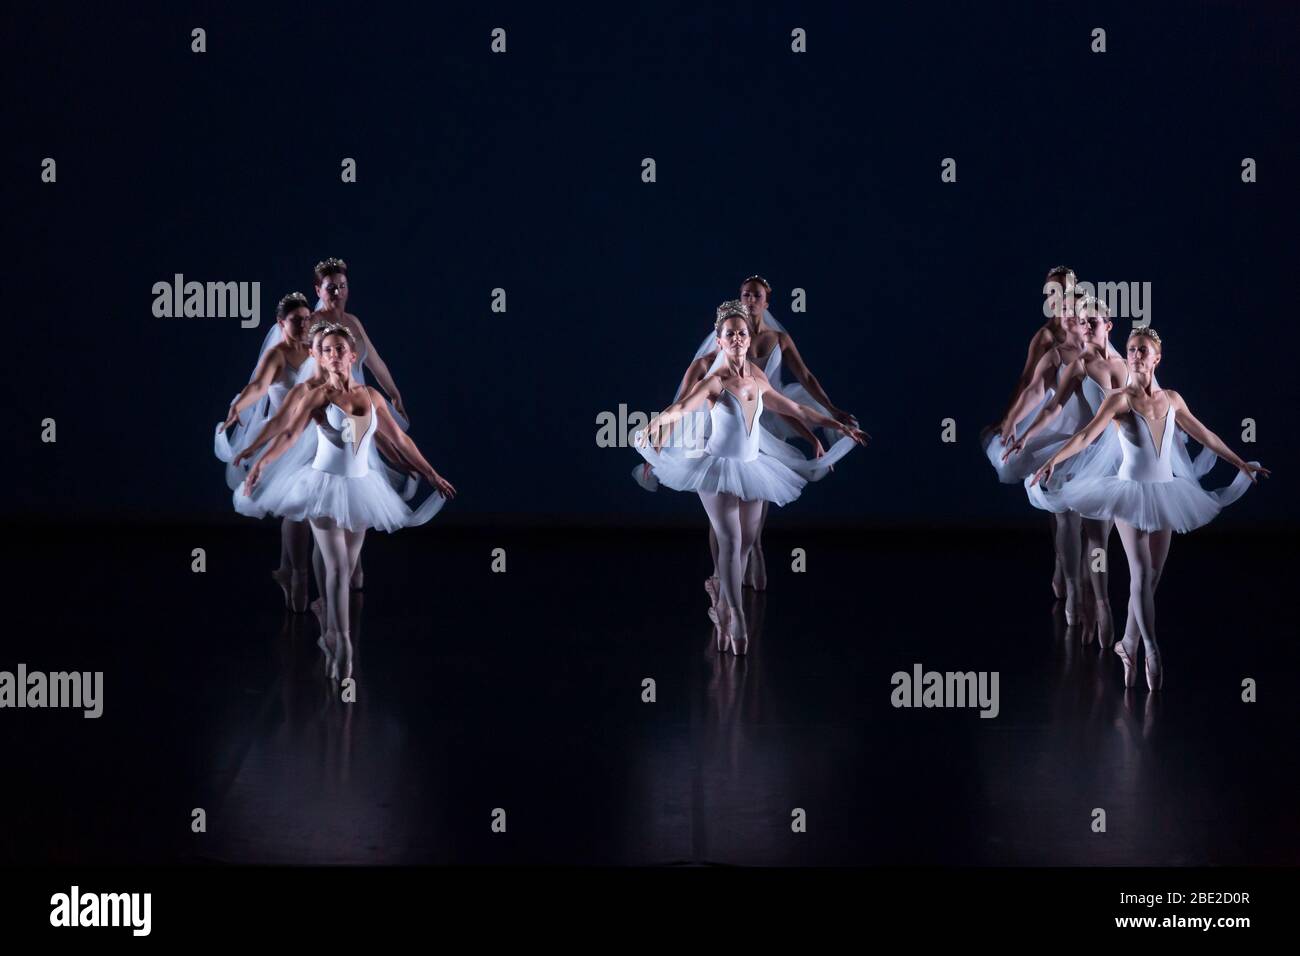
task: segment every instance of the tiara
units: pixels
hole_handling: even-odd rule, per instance
[[[747,307],[738,300],[728,300],[719,305],[716,311],[715,326],[719,325],[726,320],[733,317],[739,317],[749,322],[751,317]]]
[[[327,274],[336,271],[342,271],[346,273],[347,269],[347,265],[345,261],[339,258],[334,257],[330,257],[316,264],[315,270],[318,274],[323,273]]]
[[[1154,328],[1148,326],[1143,327],[1135,327],[1131,332],[1129,337],[1142,336],[1150,338],[1158,345],[1162,344],[1161,338]]]
[[[353,335],[350,329],[344,325],[327,320],[320,320],[313,325],[309,331],[309,335],[313,338],[318,334],[341,334],[346,336],[349,340],[353,340]]]
[[[742,281],[742,286],[752,281],[756,281],[762,284],[768,293],[771,294],[771,285],[765,278],[757,274],[755,274],[748,277]]]

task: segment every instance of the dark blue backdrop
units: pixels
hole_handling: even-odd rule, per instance
[[[1085,279],[1153,282],[1153,322],[1167,341],[1161,382],[1182,392],[1201,418],[1238,448],[1241,418],[1259,421],[1257,456],[1278,473],[1220,519],[1243,525],[1296,521],[1295,380],[1287,280],[1296,266],[1296,8],[1285,4],[994,4],[841,5],[659,4],[643,8],[406,9],[313,4],[289,12],[216,5],[115,14],[44,6],[22,12],[3,42],[12,95],[6,154],[9,340],[7,510],[12,514],[144,514],[193,520],[231,513],[210,431],[248,375],[265,329],[242,330],[236,320],[153,318],[151,284],[172,277],[261,282],[264,323],[281,293],[308,289],[312,263],[333,254],[351,263],[352,302],[401,386],[420,447],[463,493],[447,516],[465,520],[625,522],[701,516],[692,496],[642,493],[628,478],[636,453],[596,448],[596,417],[602,410],[662,408],[720,301],[756,270],[776,284],[774,308],[837,403],[855,412],[876,439],[782,516],[792,519],[943,524],[1035,521],[1019,490],[996,484],[975,435],[999,410],[1039,321],[1044,269],[1066,261]],[[507,28],[508,54],[491,55],[488,33]],[[807,289],[808,313],[789,313],[791,287]],[[36,440],[44,417],[58,420],[57,445]],[[791,28],[808,30],[808,54],[790,53]],[[340,183],[342,157],[358,159],[358,183]],[[44,156],[58,159],[58,183],[38,181]],[[940,183],[940,160],[958,159],[958,183]],[[1108,53],[1089,52],[1091,28],[1107,29]],[[190,29],[207,29],[208,53],[190,53]],[[1259,161],[1259,183],[1239,181],[1244,156]],[[943,418],[958,420],[959,442],[939,442]],[[507,289],[508,313],[489,311],[492,288]],[[641,183],[640,161],[656,158],[658,183]]]

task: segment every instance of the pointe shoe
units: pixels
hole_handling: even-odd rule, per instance
[[[334,678],[337,673],[337,662],[325,634],[322,634],[316,642],[322,653],[324,658],[324,673],[327,678]]]
[[[1163,670],[1158,649],[1155,653],[1147,652],[1145,656],[1145,673],[1149,690],[1153,692],[1161,690],[1163,685]],[[1154,670],[1152,665],[1154,657]]]
[[[725,624],[720,624],[720,629],[723,638],[720,642],[720,650],[730,649],[731,653],[737,657],[746,655],[748,644],[748,636],[738,636],[735,632],[737,615],[733,608],[720,609],[720,618],[725,619]]]
[[[292,609],[292,589],[291,572],[287,569],[280,568],[270,572],[271,576],[281,588],[284,595],[284,602],[286,609]]]
[[[711,605],[715,607],[719,604],[719,582],[717,578],[712,576],[705,579],[704,588],[709,596]]]
[[[1065,578],[1059,560],[1055,565],[1051,588],[1057,601],[1066,597]]]
[[[1114,643],[1114,652],[1122,661],[1124,668],[1124,686],[1127,688],[1132,688],[1136,686],[1136,662],[1132,660],[1127,650],[1124,645],[1124,640]]]
[[[749,561],[749,567],[752,571],[752,589],[758,592],[766,591],[767,580],[766,576],[765,557],[761,550],[756,547],[751,550]]]
[[[708,613],[710,618],[714,625],[715,641],[715,646],[718,653],[725,653],[730,642],[729,634],[725,630],[723,616],[726,612],[726,608],[711,607]]]
[[[1076,588],[1067,586],[1064,608],[1064,613],[1065,621],[1067,626],[1074,626],[1080,623],[1082,616]]]
[[[1109,604],[1105,602],[1097,602],[1095,610],[1097,638],[1102,648],[1110,647],[1114,643],[1113,624]]]
[[[291,571],[290,580],[290,591],[291,597],[290,604],[291,610],[297,613],[305,613],[308,609],[308,571]]]

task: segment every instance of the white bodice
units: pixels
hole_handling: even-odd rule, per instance
[[[347,477],[361,477],[369,473],[369,451],[377,425],[377,417],[372,406],[366,416],[352,416],[333,402],[326,406],[324,414],[325,422],[317,422],[318,435],[315,458],[311,466],[316,470]]]
[[[710,435],[704,451],[712,457],[752,461],[757,458],[759,450],[759,419],[762,412],[763,397],[761,390],[756,402],[753,421],[747,424],[744,409],[739,398],[725,386],[710,412]]]
[[[1121,479],[1143,482],[1167,482],[1173,480],[1173,446],[1177,438],[1175,430],[1175,410],[1170,403],[1165,420],[1156,425],[1163,431],[1160,447],[1157,453],[1151,426],[1145,417],[1132,408],[1129,415],[1115,418],[1120,437],[1123,459],[1117,476]]]

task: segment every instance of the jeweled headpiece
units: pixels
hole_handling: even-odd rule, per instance
[[[331,257],[315,264],[314,272],[317,279],[322,279],[326,276],[338,272],[342,272],[346,276],[348,267],[345,261],[339,258]]]
[[[1154,328],[1147,326],[1142,327],[1135,327],[1131,332],[1129,337],[1130,339],[1136,336],[1142,336],[1150,338],[1158,345],[1162,347],[1162,343],[1161,338]]]
[[[719,332],[724,323],[732,317],[737,317],[745,320],[747,327],[751,325],[752,318],[746,306],[738,300],[728,300],[719,305],[716,311],[715,326],[715,333]]]
[[[748,277],[742,281],[742,288],[746,284],[752,281],[759,282],[765,289],[770,299],[772,291],[770,283],[760,275],[756,274]]]
[[[300,307],[309,307],[308,301],[305,295],[299,292],[294,292],[284,296],[278,304],[276,312],[277,318],[282,318],[291,311]]]

